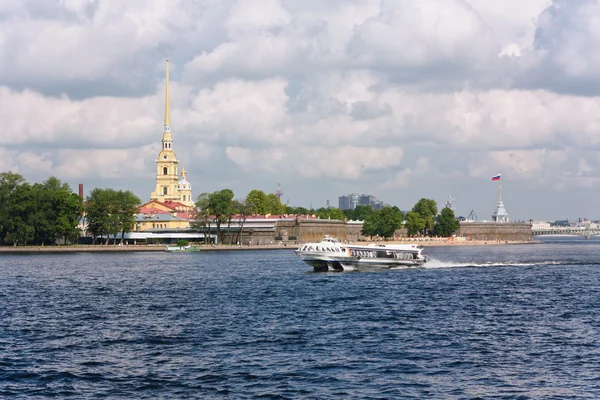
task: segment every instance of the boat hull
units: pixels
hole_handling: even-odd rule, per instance
[[[201,251],[200,247],[194,246],[168,246],[166,249],[167,252],[197,252]]]
[[[313,267],[315,271],[345,271],[376,268],[411,267],[417,267],[422,265],[427,261],[427,257],[421,254],[423,247],[415,245],[402,245],[370,244],[366,246],[348,244],[344,244],[335,238],[326,235],[321,242],[303,244],[296,252],[303,261]]]
[[[420,267],[426,262],[426,258],[422,256],[414,257],[411,253],[404,259],[388,257],[347,257],[331,254],[324,253],[320,254],[313,252],[305,252],[295,251],[304,262],[313,267],[315,271],[355,271],[363,269],[385,268],[404,267]]]

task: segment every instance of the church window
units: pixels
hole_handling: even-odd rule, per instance
[[[168,191],[167,187],[163,187],[163,195],[167,195]]]
[[[163,169],[163,175],[167,175],[168,173],[168,169],[169,168],[165,167]]]

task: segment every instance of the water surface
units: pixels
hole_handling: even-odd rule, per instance
[[[454,246],[425,249],[431,259],[426,268],[344,273],[314,273],[291,250],[195,253],[63,254],[2,255],[0,259],[0,398],[75,398],[263,398],[358,399],[415,398],[591,399],[600,397],[600,241],[549,240],[548,244],[474,247]]]

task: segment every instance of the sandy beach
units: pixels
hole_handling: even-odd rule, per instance
[[[417,244],[425,247],[436,246],[476,246],[489,245],[532,244],[536,242],[532,241],[509,241],[487,240],[455,240],[447,238],[419,238],[415,239],[410,239],[382,242],[377,242],[375,243],[394,244]],[[362,243],[374,243],[372,242],[359,242]]]

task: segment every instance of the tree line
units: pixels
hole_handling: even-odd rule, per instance
[[[2,172],[0,176],[0,244],[9,243],[15,246],[19,244],[47,245],[56,243],[60,240],[66,243],[77,242],[81,234],[79,226],[84,214],[86,219],[88,229],[96,241],[96,237],[106,237],[106,244],[111,234],[116,241],[116,236],[119,232],[123,234],[132,230],[134,226],[136,213],[142,201],[130,191],[116,191],[112,189],[93,189],[84,201],[67,185],[54,176],[41,183],[29,184],[21,175],[11,172]]]
[[[392,237],[397,229],[405,227],[409,235],[414,236],[418,236],[435,235],[443,237],[448,237],[458,230],[460,225],[452,209],[448,208],[443,208],[438,216],[437,203],[431,199],[421,198],[410,211],[404,213],[396,207],[384,207],[383,209],[375,211],[368,206],[357,206],[354,212],[357,219],[364,219],[363,230],[363,234],[367,236],[378,236],[386,238]]]
[[[94,188],[83,201],[68,185],[54,176],[41,183],[29,184],[21,175],[10,172],[0,173],[0,243],[46,245],[60,241],[75,243],[81,234],[79,226],[84,214],[88,231],[96,242],[97,238],[107,245],[112,237],[115,244],[120,233],[122,244],[124,234],[135,229],[135,217],[142,201],[130,191]],[[460,226],[451,209],[444,208],[438,216],[436,201],[421,198],[410,211],[404,213],[397,207],[386,207],[380,210],[374,210],[369,206],[360,205],[353,210],[341,210],[337,208],[320,208],[316,210],[283,205],[275,194],[267,194],[260,190],[251,190],[244,199],[236,199],[232,190],[224,189],[210,193],[202,193],[197,197],[191,223],[193,229],[210,233],[214,226],[219,242],[237,243],[248,217],[252,215],[280,215],[284,214],[299,215],[315,215],[322,219],[349,220],[364,220],[363,233],[368,236],[392,237],[395,231],[403,226],[407,228],[409,235],[427,235],[450,236]]]
[[[363,220],[363,234],[367,236],[393,237],[395,231],[405,226],[409,235],[436,235],[446,237],[452,235],[459,227],[459,223],[451,209],[445,207],[438,216],[437,204],[434,200],[423,198],[418,201],[410,211],[404,213],[397,207],[385,207],[380,210],[374,210],[371,206],[361,205],[352,210],[341,210],[337,208],[320,208],[316,210],[299,207],[291,207],[283,205],[275,194],[266,194],[259,190],[251,190],[244,199],[234,199],[234,193],[229,188],[211,193],[202,193],[197,197],[195,214],[191,222],[192,227],[208,234],[213,227],[216,232],[218,242],[231,244],[239,242],[242,231],[248,217],[252,215],[282,214],[299,215],[314,215],[322,219],[349,220]]]

